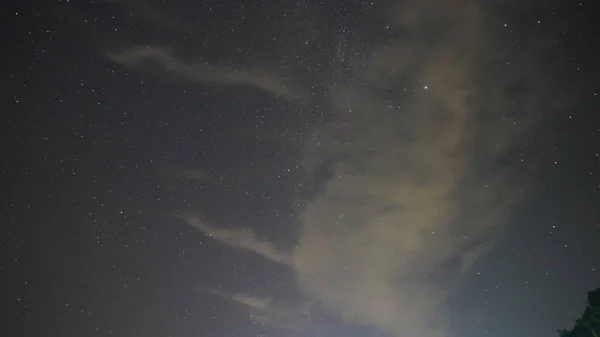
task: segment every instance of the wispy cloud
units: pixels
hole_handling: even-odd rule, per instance
[[[237,69],[233,67],[220,65],[214,65],[203,62],[194,63],[185,61],[172,54],[167,48],[152,46],[134,46],[124,51],[106,54],[113,61],[127,67],[139,67],[147,63],[155,63],[171,74],[191,82],[220,85],[244,85],[254,87],[279,97],[290,99],[298,98],[299,94],[290,85],[285,83],[281,78],[274,75],[267,70],[258,68],[254,69]]]
[[[210,289],[205,291],[228,301],[244,306],[250,313],[250,317],[254,320],[260,323],[287,329],[297,330],[305,326],[308,321],[307,316],[302,307],[295,305],[286,305],[282,302],[274,303],[270,298],[255,296],[251,294],[241,293],[230,293],[215,289]]]
[[[258,238],[253,231],[246,229],[232,230],[221,229],[209,226],[200,218],[190,214],[181,216],[188,224],[205,233],[215,240],[219,241],[228,246],[235,248],[247,250],[254,252],[264,257],[269,260],[281,263],[288,264],[291,262],[290,258],[291,257],[280,251],[271,243],[263,239]]]
[[[458,0],[446,1],[423,0],[397,3],[390,15],[391,24],[414,33],[411,37],[389,42],[373,50],[367,65],[353,75],[364,85],[332,83],[327,97],[335,110],[335,117],[327,124],[315,130],[307,145],[305,166],[310,175],[323,165],[328,165],[332,173],[318,194],[305,204],[299,216],[302,222],[297,248],[286,254],[248,229],[240,230],[221,229],[208,226],[196,217],[185,217],[187,222],[225,245],[254,252],[269,260],[289,266],[294,270],[298,287],[311,299],[349,323],[374,327],[395,337],[445,336],[441,310],[461,279],[484,253],[492,248],[507,217],[528,189],[515,172],[526,173],[525,166],[500,165],[500,161],[539,118],[541,109],[533,103],[544,97],[547,84],[542,84],[533,70],[519,62],[521,55],[510,54],[488,25],[496,19],[482,1]],[[187,68],[161,52],[151,51],[154,59],[181,73]],[[268,304],[256,298],[230,298],[254,308],[266,308]],[[522,81],[528,84],[516,95],[505,88]],[[507,67],[489,77],[486,71],[502,65]],[[412,86],[401,88],[407,75],[414,79]],[[114,58],[120,63],[129,63],[127,56]],[[227,77],[218,72],[203,79]],[[510,67],[502,58],[511,55]],[[233,83],[245,81],[229,80],[221,82]],[[510,118],[502,114],[511,110]]]

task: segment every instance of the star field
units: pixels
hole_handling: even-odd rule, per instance
[[[352,336],[557,336],[556,329],[571,326],[585,304],[585,292],[600,286],[600,119],[595,115],[600,107],[598,18],[590,1],[305,1],[202,1],[105,0],[88,2],[58,1],[2,5],[0,12],[7,31],[0,89],[2,112],[0,152],[3,192],[0,233],[1,330],[5,336]]]

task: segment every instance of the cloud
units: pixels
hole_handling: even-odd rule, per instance
[[[331,161],[332,176],[320,194],[307,204],[303,214],[303,225],[293,263],[300,288],[348,322],[376,327],[396,337],[445,336],[442,314],[445,301],[456,289],[461,277],[467,273],[480,256],[492,247],[498,228],[524,193],[524,187],[516,184],[513,172],[498,165],[525,126],[520,122],[536,120],[530,106],[522,105],[518,124],[503,120],[499,113],[514,104],[508,96],[489,94],[495,90],[502,91],[505,84],[527,73],[526,69],[507,70],[491,80],[482,79],[481,72],[495,62],[499,65],[494,37],[486,31],[487,12],[474,1],[414,1],[400,4],[392,18],[397,25],[414,32],[412,39],[390,42],[374,50],[370,61],[362,75],[370,82],[363,87],[333,86],[329,95],[337,109],[337,117],[317,134],[309,152],[313,167],[325,161]],[[377,86],[394,88],[399,78],[408,75],[418,80],[400,109]],[[429,30],[433,25],[442,29],[434,33]]]
[[[307,200],[299,216],[302,222],[297,247],[288,254],[259,238],[250,230],[233,230],[208,227],[196,218],[185,218],[189,223],[226,245],[254,252],[269,260],[290,266],[295,272],[297,285],[310,299],[348,323],[370,326],[396,337],[446,336],[443,315],[446,300],[456,291],[461,279],[484,253],[492,248],[507,217],[528,190],[517,173],[526,174],[526,166],[500,165],[520,138],[540,117],[539,97],[545,97],[545,88],[535,71],[519,62],[520,56],[504,45],[490,25],[496,19],[485,1],[456,0],[448,1],[421,0],[397,3],[390,13],[391,24],[412,34],[400,40],[388,42],[374,49],[366,66],[353,75],[359,80],[348,83],[332,83],[327,97],[335,111],[335,118],[316,129],[306,145],[305,168],[314,175],[325,164],[332,174],[311,200]],[[260,307],[262,302],[246,299],[251,307]],[[414,80],[408,85],[403,79],[408,76]],[[512,61],[509,67],[504,60],[508,55]],[[507,90],[517,83],[520,90]]]
[[[205,233],[215,240],[219,241],[228,246],[235,248],[252,251],[260,255],[269,260],[281,263],[288,264],[290,263],[290,257],[284,253],[280,252],[277,248],[268,241],[259,239],[251,230],[246,229],[232,230],[215,228],[208,225],[198,217],[189,214],[181,216],[188,224]]]
[[[294,99],[300,97],[297,92],[283,81],[266,70],[258,68],[254,69],[237,69],[232,67],[220,65],[213,65],[201,62],[195,63],[185,61],[173,55],[167,48],[152,46],[134,46],[125,51],[113,53],[108,53],[109,59],[121,65],[128,67],[140,67],[147,62],[152,62],[157,64],[164,68],[168,73],[191,82],[208,84],[223,85],[244,85],[257,88],[276,96],[288,99]]]
[[[188,180],[205,181],[211,178],[205,171],[193,169],[183,168],[170,168],[166,169],[163,169],[164,172],[171,176],[179,178],[183,180]]]
[[[250,317],[254,320],[260,323],[287,329],[297,330],[303,327],[307,324],[307,316],[303,308],[296,306],[287,306],[280,302],[275,303],[268,297],[260,297],[245,293],[230,293],[215,289],[210,289],[205,291],[228,301],[240,304],[246,308],[251,313]]]

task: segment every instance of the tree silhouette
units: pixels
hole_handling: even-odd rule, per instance
[[[575,324],[571,330],[562,329],[558,331],[560,337],[600,337],[600,288],[587,293],[587,305],[582,315],[576,320]]]

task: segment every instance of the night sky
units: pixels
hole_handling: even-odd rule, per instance
[[[0,280],[0,336],[239,337],[555,337],[557,328],[570,328],[584,307],[586,292],[600,286],[600,27],[594,1],[511,0],[261,1],[56,0],[2,3],[0,11],[5,34],[0,82],[1,137]]]

